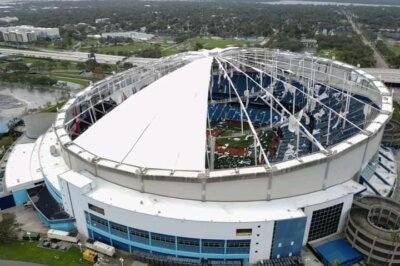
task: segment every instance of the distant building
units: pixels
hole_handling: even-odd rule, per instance
[[[130,31],[128,32],[115,32],[103,33],[102,32],[101,37],[106,38],[117,38],[115,37],[129,38],[133,40],[147,41],[153,39],[155,36],[153,34],[149,34],[141,32],[134,31]]]
[[[11,17],[8,16],[4,17],[0,17],[0,21],[3,22],[9,23],[11,22],[15,22],[19,20],[18,17]]]
[[[87,37],[89,38],[100,39],[101,37],[101,35],[97,34],[88,34]]]
[[[317,46],[317,40],[313,39],[310,39],[304,38],[300,40],[302,41],[301,42],[305,48],[316,48]]]
[[[110,18],[100,18],[95,20],[95,24],[100,24],[109,23],[110,22]]]
[[[38,39],[42,39],[46,38],[55,39],[60,38],[59,28],[42,28],[30,26],[22,25],[24,26],[4,27],[0,28],[0,33],[1,31],[5,42],[9,42],[28,43],[36,41]]]
[[[11,31],[7,31],[3,32],[3,37],[5,42],[11,42],[26,43],[33,42],[37,40],[37,36],[35,32],[33,31],[23,31],[13,30]]]

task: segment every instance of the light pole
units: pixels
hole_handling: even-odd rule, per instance
[[[118,260],[121,262],[121,266],[123,266],[124,260],[122,257]]]
[[[29,242],[31,242],[31,232],[27,232],[27,235],[29,239]]]
[[[78,245],[80,249],[81,254],[83,252],[82,248],[82,244],[83,243],[79,242]]]

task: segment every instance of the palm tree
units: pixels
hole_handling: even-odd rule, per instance
[[[398,231],[394,232],[391,233],[391,237],[393,244],[394,245],[396,244],[394,243],[399,243],[400,241],[400,232]]]
[[[340,266],[341,264],[339,260],[338,259],[334,259],[333,261],[332,259],[331,265],[334,266]]]

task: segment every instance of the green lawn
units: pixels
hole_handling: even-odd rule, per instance
[[[252,136],[247,138],[245,136],[242,136],[238,137],[232,137],[230,138],[226,137],[222,137],[218,138],[216,142],[220,145],[224,146],[224,145],[228,144],[230,148],[231,147],[242,148],[247,148],[254,143],[253,137]]]
[[[38,242],[25,242],[15,241],[8,244],[0,244],[0,259],[9,260],[13,260],[31,262],[43,264],[51,266],[65,266],[86,265],[90,265],[80,261],[81,255],[79,248],[72,247],[69,251],[65,252],[58,251],[41,248],[37,246]]]
[[[42,113],[49,112],[57,112],[57,109],[61,109],[62,107],[66,102],[67,101],[64,101],[60,102],[45,109],[41,110]]]
[[[90,83],[90,81],[85,79],[70,77],[61,76],[55,75],[50,75],[50,77],[52,77],[60,81],[76,83],[77,84],[79,84],[85,87],[89,85]]]
[[[399,121],[400,123],[400,104],[399,104],[395,101],[393,101],[393,104],[394,110],[392,119],[396,121]]]
[[[21,61],[21,63],[30,64],[34,65],[32,67],[35,71],[35,66],[39,65],[39,69],[37,70],[47,70],[49,69],[49,65],[51,65],[52,69],[69,70],[76,70],[77,64],[76,62],[67,61],[37,58],[27,57],[23,57]]]
[[[341,58],[340,57],[340,55],[339,51],[338,51],[334,49],[322,49],[317,52],[318,57],[319,56],[320,56],[331,59],[334,57],[337,59]]]
[[[116,55],[120,52],[128,53],[132,53],[145,49],[150,48],[152,44],[148,43],[140,42],[135,42],[135,43],[124,45],[109,46],[99,47],[90,48],[86,47],[82,48],[81,51],[89,51],[93,49],[98,53],[106,54],[112,52]]]
[[[168,45],[168,46],[164,46],[161,48],[163,56],[168,56],[182,52],[175,47],[176,46]]]
[[[388,40],[389,39],[384,39],[384,42],[390,50],[392,50],[396,55],[400,55],[400,48],[399,46],[395,46],[391,44]]]
[[[241,40],[233,39],[232,38],[228,39],[215,39],[202,37],[198,37],[193,39],[194,43],[201,43],[205,49],[224,48],[231,46],[241,46],[250,45],[253,43]]]

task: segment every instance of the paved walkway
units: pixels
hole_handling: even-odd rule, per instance
[[[47,232],[49,228],[45,227],[38,217],[37,213],[34,211],[33,207],[29,207],[19,206],[18,207],[14,207],[6,210],[3,210],[2,213],[7,213],[14,214],[17,222],[21,224],[20,228],[21,230],[18,237],[22,237],[25,231],[36,232],[40,233],[44,236]]]

